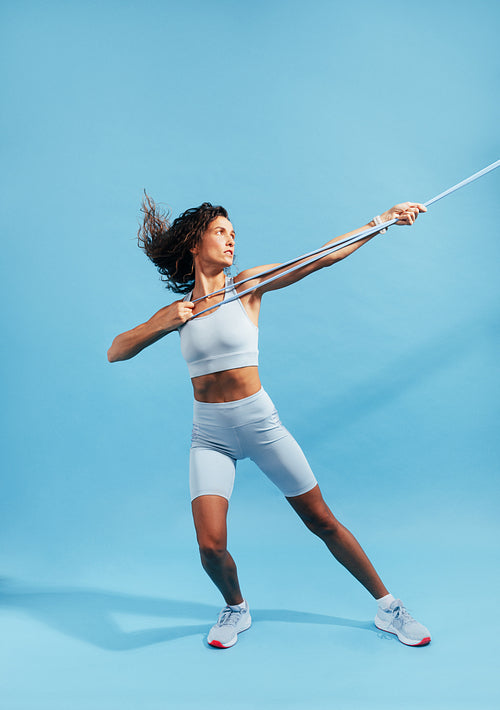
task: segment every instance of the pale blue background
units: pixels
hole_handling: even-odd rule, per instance
[[[187,467],[192,394],[175,334],[128,362],[109,366],[105,355],[114,335],[143,321],[173,298],[135,243],[142,189],[178,213],[205,200],[226,205],[237,232],[239,268],[290,258],[363,223],[399,200],[426,200],[499,158],[498,4],[491,1],[362,2],[228,1],[29,2],[3,1],[0,28],[3,109],[0,126],[2,149],[3,422],[0,566],[1,704],[5,710],[137,710],[209,708],[498,708],[498,398],[498,207],[499,170],[437,204],[410,229],[394,228],[346,261],[265,299],[261,322],[261,376],[284,421],[302,445],[335,513],[356,533],[388,585],[433,632],[431,647],[410,650],[372,627],[373,600],[302,527],[278,492],[247,461],[240,466],[230,513],[231,545],[256,624],[230,652],[212,651],[203,640],[220,607],[219,596],[199,565],[188,500]]]

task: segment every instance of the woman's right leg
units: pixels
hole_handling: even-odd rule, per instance
[[[192,500],[192,510],[202,564],[206,572],[220,591],[228,605],[237,605],[243,602],[238,579],[236,566],[234,561],[227,549],[227,521],[228,499],[218,495],[201,495]]]

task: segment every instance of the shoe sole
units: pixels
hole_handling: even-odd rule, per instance
[[[225,649],[230,648],[235,645],[238,639],[238,634],[243,632],[249,629],[251,625],[251,618],[247,626],[236,633],[234,638],[229,642],[223,645],[219,640],[208,641],[209,645],[215,648]]]
[[[431,641],[431,637],[429,636],[422,639],[418,641],[414,641],[395,631],[391,631],[378,624],[374,622],[376,628],[383,631],[397,636],[398,640],[405,645],[414,647],[428,645]]]

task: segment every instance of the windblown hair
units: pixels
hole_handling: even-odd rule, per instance
[[[219,216],[228,217],[227,211],[221,206],[215,206],[210,203],[205,202],[198,207],[189,209],[184,212],[171,223],[169,220],[170,214],[159,209],[153,200],[146,193],[142,203],[141,210],[144,214],[143,223],[138,231],[138,244],[157,268],[161,275],[162,280],[167,282],[167,287],[176,293],[185,294],[189,293],[194,286],[195,275],[193,254],[189,251],[200,244],[202,237],[212,220]]]

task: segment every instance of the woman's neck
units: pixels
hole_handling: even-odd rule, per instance
[[[193,291],[193,298],[199,298],[213,292],[225,288],[225,275],[223,271],[216,274],[209,274],[201,272],[195,274],[195,283]]]

